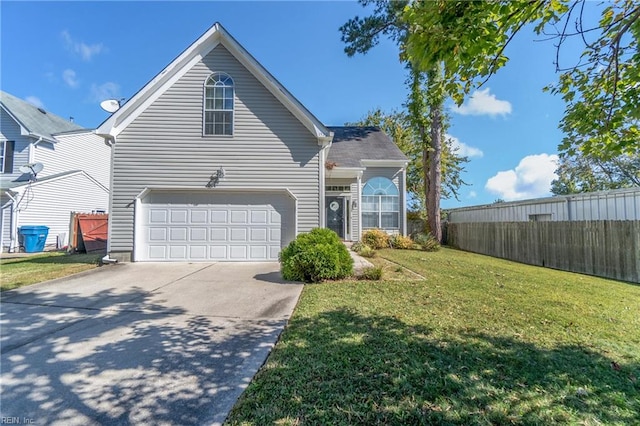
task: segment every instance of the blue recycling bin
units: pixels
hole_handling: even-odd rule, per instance
[[[26,253],[35,253],[43,251],[48,234],[49,228],[45,226],[26,225],[21,227],[19,231],[21,236],[22,236],[24,249]]]

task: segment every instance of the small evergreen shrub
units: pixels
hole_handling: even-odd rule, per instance
[[[426,233],[420,233],[413,236],[414,242],[420,246],[421,250],[431,252],[440,250],[440,245],[438,241],[430,234]]]
[[[368,258],[372,258],[376,256],[377,255],[376,251],[372,248],[366,245],[363,245],[363,246],[358,254],[364,257]]]
[[[334,231],[324,228],[314,228],[309,233],[297,235],[299,236],[280,252],[279,257],[283,279],[294,281],[317,282],[332,279],[340,279],[353,274],[353,261],[346,247],[340,240],[338,236]]]
[[[390,239],[390,243],[393,249],[413,249],[415,244],[411,238],[401,235],[393,235]]]
[[[361,239],[363,243],[369,246],[374,249],[389,248],[389,235],[384,231],[380,229],[371,229],[363,232]]]
[[[381,280],[383,275],[383,271],[382,267],[377,266],[379,267],[372,267],[364,268],[358,277],[358,279],[362,280],[366,280],[377,281]]]
[[[359,241],[354,243],[353,243],[351,247],[351,250],[359,254],[363,248],[368,247],[368,246],[361,241]]]

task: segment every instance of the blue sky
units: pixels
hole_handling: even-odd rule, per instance
[[[0,3],[1,45],[0,88],[64,117],[73,117],[77,123],[93,129],[109,115],[100,109],[99,102],[107,98],[129,98],[212,25],[217,20],[259,61],[313,113],[327,125],[339,125],[362,118],[368,111],[378,107],[387,110],[401,107],[406,97],[405,70],[399,62],[396,45],[384,40],[367,55],[348,58],[344,53],[338,27],[355,15],[363,16],[368,12],[355,2],[5,2]],[[539,42],[531,31],[524,31],[507,49],[511,62],[460,108],[449,105],[451,127],[448,132],[459,144],[462,153],[471,158],[463,178],[470,184],[461,189],[460,200],[444,200],[444,208],[489,203],[499,198],[509,200],[547,196],[561,134],[557,127],[565,106],[560,99],[541,91],[542,87],[557,80],[553,63],[555,50],[551,42]]]

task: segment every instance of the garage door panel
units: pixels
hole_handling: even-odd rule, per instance
[[[247,224],[248,222],[248,212],[245,210],[232,210],[231,213],[231,218],[230,222],[233,224]]]
[[[267,240],[267,229],[265,228],[252,228],[250,231],[250,237],[251,241],[255,241],[258,242],[262,241],[266,242]]]
[[[246,204],[213,204],[201,203],[206,197],[196,193],[194,198],[188,195],[182,196],[155,194],[147,200],[156,202],[147,204],[143,201],[140,219],[142,247],[136,250],[137,260],[165,261],[256,261],[277,260],[282,245],[281,216],[279,209],[288,217],[290,213],[282,209],[293,204],[287,204],[283,195],[276,195],[272,204],[261,204],[269,198],[264,195],[257,196],[260,203],[252,204],[255,195],[243,194],[234,194],[228,198],[236,202],[244,199]]]
[[[214,245],[210,246],[209,251],[210,259],[215,260],[226,260],[227,258],[227,246],[225,245]]]
[[[211,223],[214,224],[224,224],[228,223],[228,212],[226,211],[212,210],[211,213]]]
[[[241,246],[233,245],[229,247],[229,259],[234,260],[243,260],[247,259],[247,246]]]
[[[151,215],[150,216],[149,220],[151,224],[166,224],[167,222],[168,217],[168,213],[167,209],[151,209],[149,213]]]
[[[215,242],[226,241],[227,241],[227,228],[211,228],[211,241]]]
[[[243,242],[247,241],[247,236],[248,230],[245,228],[231,228],[230,231],[230,236],[229,240],[232,242]]]
[[[170,236],[169,241],[172,242],[182,242],[187,241],[187,228],[185,227],[183,228],[170,228]]]
[[[191,213],[191,218],[190,223],[193,224],[207,224],[208,222],[208,211],[206,210],[192,210]]]
[[[182,209],[177,210],[175,209],[171,209],[170,212],[171,224],[186,224],[187,222],[188,211],[186,209],[182,210]]]

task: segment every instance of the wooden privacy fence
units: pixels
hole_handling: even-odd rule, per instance
[[[460,249],[535,265],[626,281],[640,283],[640,221],[572,221],[550,222],[505,222],[447,223],[447,244]]]

